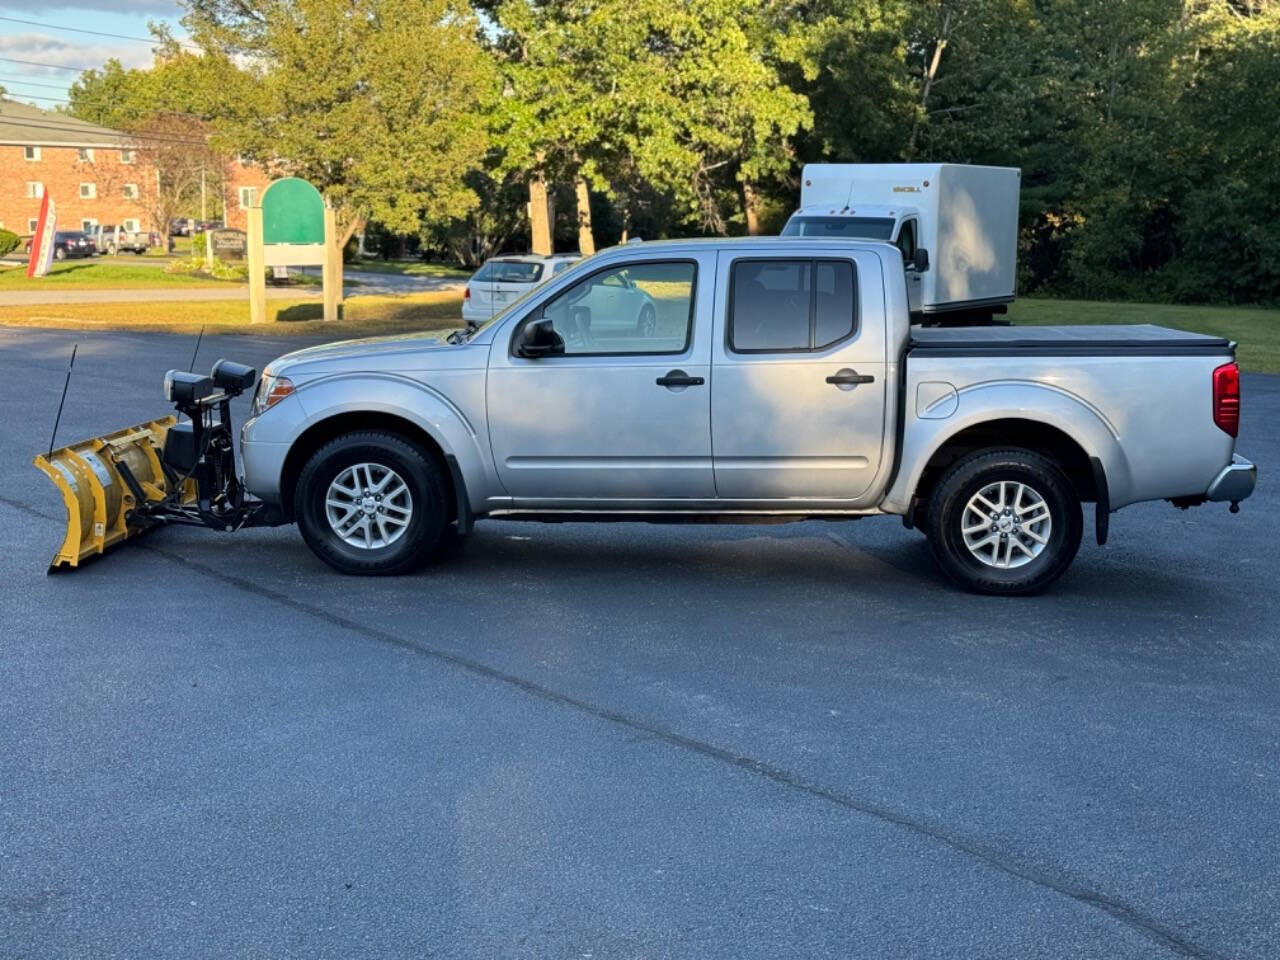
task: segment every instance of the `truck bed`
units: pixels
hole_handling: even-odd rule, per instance
[[[1034,326],[928,328],[916,326],[911,328],[908,350],[912,355],[936,357],[989,356],[1114,356],[1233,355],[1235,344],[1227,339],[1149,324],[1127,325]]]

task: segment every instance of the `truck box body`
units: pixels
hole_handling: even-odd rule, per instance
[[[907,281],[919,287],[911,292],[912,313],[933,314],[988,307],[1011,302],[1015,297],[1020,170],[1012,168],[950,164],[809,164],[803,169],[801,207],[793,216],[783,235],[843,235],[899,242],[906,223],[916,218],[915,245],[929,251],[929,267]],[[899,243],[906,257],[910,249]],[[838,233],[841,222],[848,226]]]

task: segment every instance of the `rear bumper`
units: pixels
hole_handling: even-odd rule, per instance
[[[1251,495],[1256,485],[1257,469],[1255,465],[1241,456],[1233,454],[1232,463],[1222,469],[1206,492],[1206,499],[1210,501],[1229,501],[1234,502],[1246,499]]]

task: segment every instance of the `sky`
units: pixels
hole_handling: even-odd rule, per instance
[[[168,23],[178,39],[184,35],[179,23],[182,12],[175,0],[0,0],[0,83],[9,97],[51,110],[65,101],[67,88],[78,78],[80,68],[97,67],[114,56],[127,67],[148,66],[152,61],[152,47],[149,43],[71,31],[91,31],[145,39],[151,35],[147,25],[150,21]]]

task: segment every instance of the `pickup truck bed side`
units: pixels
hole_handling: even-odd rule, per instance
[[[1020,421],[1058,430],[1075,442],[1086,457],[1100,460],[1106,475],[1112,510],[1137,501],[1177,497],[1206,489],[1231,456],[1235,441],[1214,424],[1210,410],[1213,369],[1232,360],[1233,346],[1224,339],[1149,325],[1117,326],[914,329],[907,351],[902,431],[903,465],[882,504],[886,512],[906,512],[923,474],[937,452],[965,432],[986,424]]]

